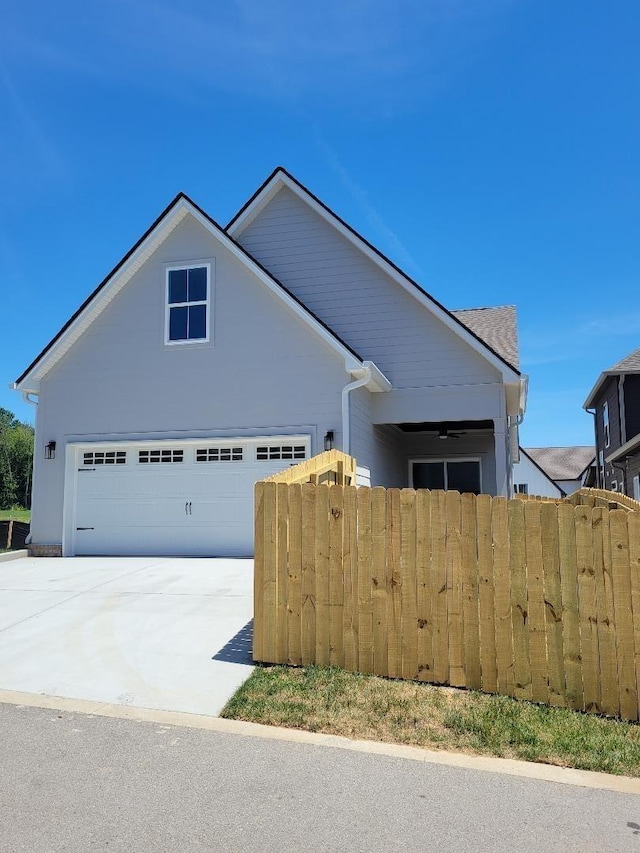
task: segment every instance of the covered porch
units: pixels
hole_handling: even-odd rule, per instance
[[[377,455],[379,462],[371,472],[371,485],[384,485],[388,487],[440,489],[479,494],[508,495],[510,487],[507,438],[502,421],[483,420],[401,422],[396,424],[380,424],[374,426],[375,441],[380,451]]]

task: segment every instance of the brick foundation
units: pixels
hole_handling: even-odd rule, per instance
[[[62,548],[61,544],[33,544],[28,546],[29,555],[33,557],[62,557]]]

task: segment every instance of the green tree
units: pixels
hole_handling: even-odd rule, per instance
[[[34,439],[34,431],[30,425],[22,423],[8,410],[0,408],[0,509],[9,509],[18,504],[30,508],[31,498],[31,483]]]

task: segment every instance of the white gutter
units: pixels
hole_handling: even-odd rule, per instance
[[[361,377],[343,387],[342,392],[342,451],[346,454],[350,454],[350,417],[349,396],[352,391],[364,386],[368,384],[371,379],[372,373],[371,367],[365,362],[363,365]]]

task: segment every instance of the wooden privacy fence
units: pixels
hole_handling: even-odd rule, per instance
[[[10,519],[8,520],[0,521],[0,550],[17,550],[25,547],[25,541],[30,529],[30,524]]]
[[[637,720],[640,667],[640,513],[560,502],[539,502],[436,491],[261,482],[256,485],[256,528],[254,660],[274,663],[336,665],[352,671],[472,688],[514,697]]]

